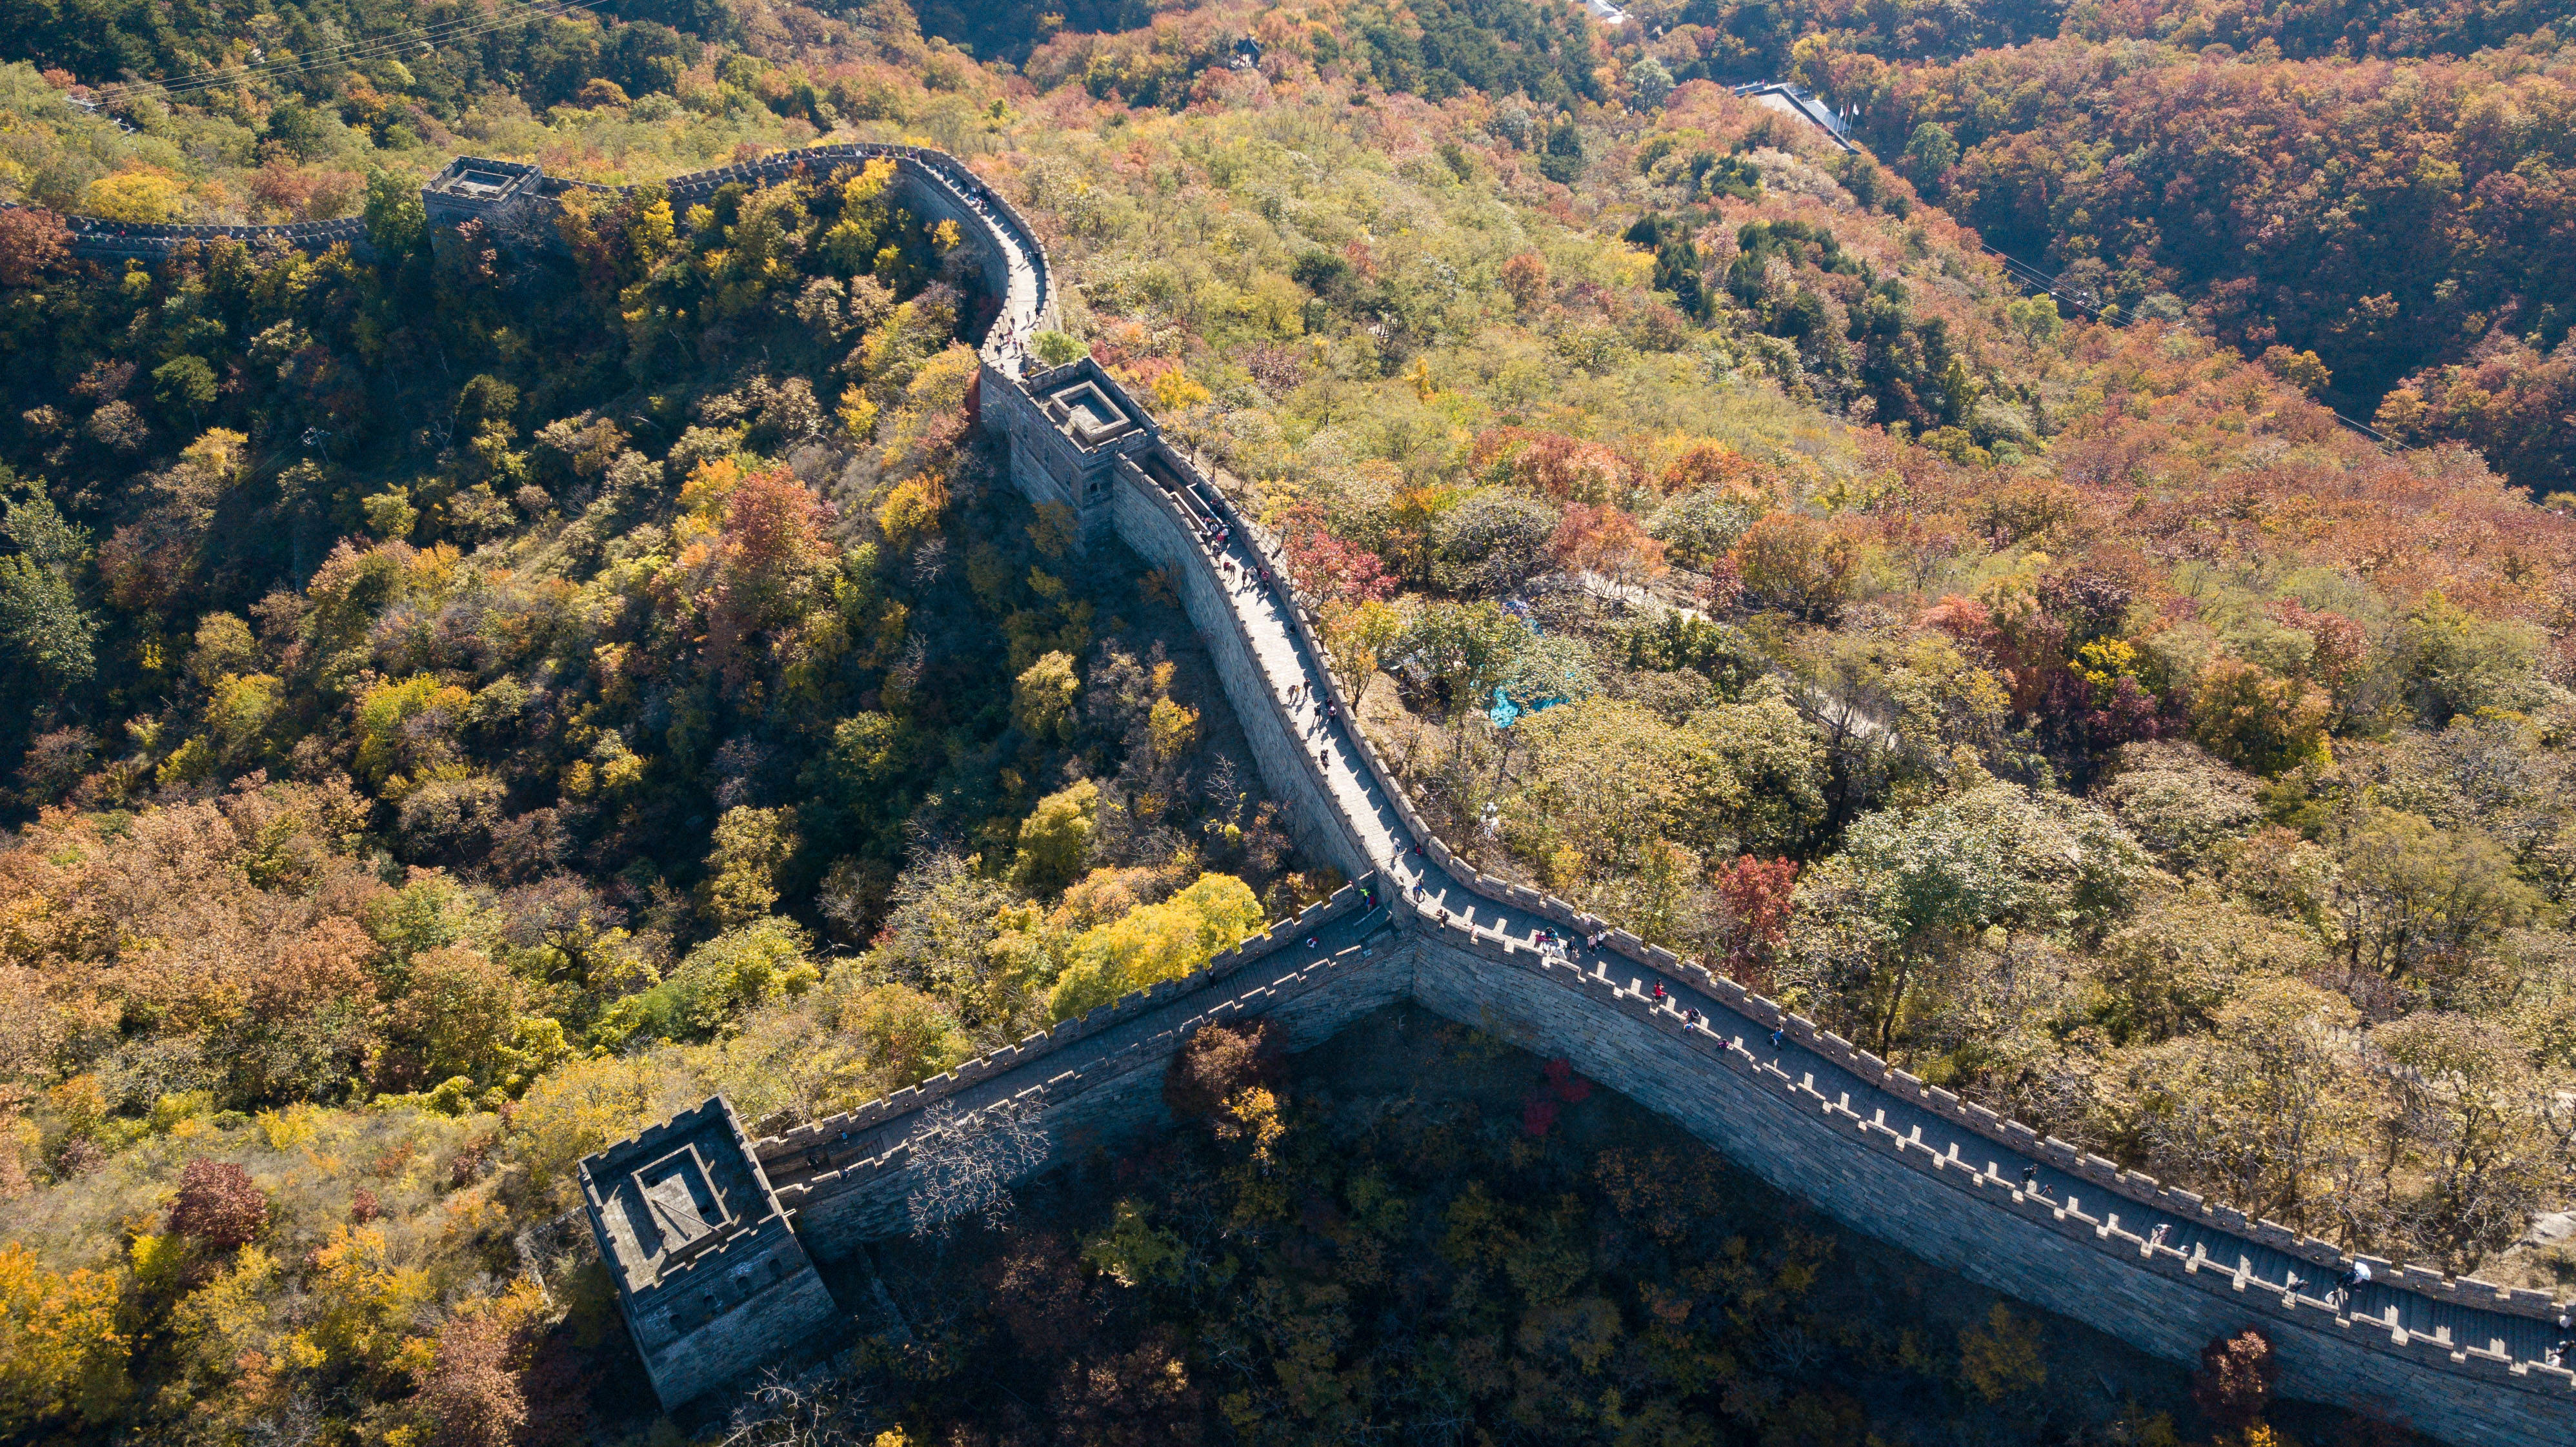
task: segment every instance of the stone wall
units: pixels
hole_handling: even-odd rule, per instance
[[[1229,592],[1206,546],[1206,524],[1223,521],[1277,578],[1289,577],[1274,540],[1233,507],[1112,381],[1103,381],[1150,436],[1151,446],[1069,451],[1033,387],[1024,342],[1054,308],[1043,250],[1014,212],[949,160],[910,152],[905,173],[964,199],[962,215],[987,234],[986,279],[1002,290],[977,396],[983,421],[1010,435],[1014,479],[1036,499],[1064,501],[1069,471],[1115,480],[1104,511],[1121,538],[1171,576],[1208,647],[1267,784],[1307,850],[1375,883],[1394,913],[1352,889],[1180,981],[1168,982],[860,1110],[758,1143],[759,1158],[810,1247],[827,1257],[908,1228],[914,1145],[939,1107],[966,1114],[1015,1100],[1033,1108],[1045,1145],[1040,1170],[1160,1123],[1162,1070],[1190,1032],[1209,1021],[1265,1013],[1310,1045],[1359,1015],[1401,998],[1571,1062],[1850,1226],[2034,1304],[2090,1322],[2147,1351],[2185,1362],[2212,1336],[2260,1323],[2281,1347],[2287,1394],[2359,1408],[2475,1447],[2576,1440],[2576,1374],[2543,1364],[2550,1299],[2385,1263],[2361,1310],[2330,1286],[2345,1262],[2332,1247],[2160,1186],[1936,1089],[1695,965],[1615,931],[1587,974],[1530,947],[1542,928],[1582,936],[1605,926],[1558,900],[1484,876],[1434,835],[1374,746],[1353,731],[1336,738],[1366,779],[1338,792],[1272,689],[1281,678],[1316,678],[1349,719],[1349,697],[1325,667],[1312,613],[1291,594],[1279,613]],[[850,153],[832,149],[688,178],[706,189]],[[1441,888],[1440,908],[1403,904],[1378,861]],[[1374,792],[1387,802],[1376,817],[1349,817],[1335,800]],[[1707,1010],[1702,1024],[1676,1012],[1684,1000]]]
[[[726,1311],[696,1327],[685,1339],[644,1354],[657,1397],[670,1409],[692,1401],[763,1363],[772,1362],[830,1334],[843,1315],[795,1237],[789,1235],[758,1265],[763,1274]]]
[[[2284,1396],[2346,1406],[2458,1441],[2503,1444],[2569,1439],[2576,1415],[2564,1374],[2524,1372],[2446,1341],[2417,1336],[2394,1350],[2387,1324],[2338,1313],[2311,1295],[2331,1278],[2313,1279],[2298,1292],[2239,1271],[2239,1262],[2150,1249],[2136,1210],[2113,1192],[2042,1197],[1981,1161],[1940,1154],[1763,1065],[1765,1037],[1694,1030],[1619,979],[1587,974],[1536,953],[1446,929],[1410,932],[1417,1001],[1435,1013],[1545,1054],[1565,1056],[1578,1071],[1652,1108],[1741,1165],[1853,1228],[2015,1298],[2057,1312],[2168,1360],[2189,1361],[2210,1339],[2256,1325],[2279,1348]]]
[[[2286,1395],[2355,1408],[2464,1442],[2505,1444],[2576,1430],[2576,1377],[2536,1363],[2548,1299],[2381,1264],[2386,1317],[2355,1313],[2332,1287],[2344,1263],[2332,1248],[2166,1189],[1933,1089],[1767,1002],[1624,933],[1612,932],[1611,958],[1635,967],[1628,981],[1580,977],[1492,929],[1406,917],[1413,997],[1440,1014],[1557,1056],[1666,1116],[1742,1164],[1857,1229],[2035,1305],[2086,1321],[2156,1355],[2187,1362],[2211,1338],[2258,1324],[2281,1346]],[[1260,673],[1242,613],[1212,566],[1189,507],[1231,525],[1281,577],[1287,576],[1274,540],[1225,502],[1181,454],[1164,447],[1147,460],[1166,481],[1129,469],[1117,502],[1117,527],[1133,548],[1174,575],[1249,734],[1265,744],[1264,781],[1299,820],[1300,841],[1328,857],[1369,858]],[[1349,744],[1436,868],[1510,914],[1582,937],[1607,926],[1560,901],[1483,875],[1432,834],[1372,745],[1354,735]],[[1727,1010],[1732,1044],[1647,999],[1646,980],[1685,980]],[[1744,1035],[1761,1043],[1775,1027],[1810,1067],[1797,1077],[1757,1066]],[[1324,657],[1310,611],[1291,604],[1296,645],[1310,660]],[[2050,1184],[2024,1189],[2023,1167],[2045,1172]],[[1350,715],[1348,695],[1327,675],[1328,691]]]
[[[363,221],[355,219],[262,226],[116,222],[93,217],[67,214],[60,217],[69,232],[69,249],[73,254],[99,260],[159,260],[190,244],[229,240],[255,247],[271,245],[318,251],[341,242],[363,249],[367,240]],[[0,203],[0,210],[32,209],[13,203]]]
[[[1017,210],[954,157],[925,148],[881,143],[850,142],[777,153],[754,161],[672,177],[662,184],[682,207],[734,181],[757,186],[795,175],[821,180],[838,166],[887,157],[897,164],[895,189],[903,205],[933,222],[953,220],[995,303],[996,322],[986,359],[1023,348],[1034,330],[1053,324],[1055,311],[1042,248]],[[460,158],[423,187],[423,201],[433,226],[443,228],[478,220],[511,249],[562,249],[552,224],[566,192],[577,189],[612,195],[625,190],[551,178],[528,164]],[[320,251],[338,243],[366,251],[366,227],[361,219],[267,225],[125,223],[64,214],[73,254],[97,260],[162,260],[191,245],[220,241]],[[457,189],[454,180],[462,167],[481,167],[510,178],[506,194],[484,199]]]
[[[1377,867],[1331,799],[1313,753],[1289,717],[1282,713],[1254,657],[1252,641],[1233,605],[1226,585],[1209,566],[1191,521],[1183,516],[1173,498],[1143,476],[1122,476],[1111,514],[1118,534],[1138,555],[1160,567],[1178,590],[1189,617],[1209,650],[1229,703],[1251,746],[1265,789],[1278,804],[1299,846],[1356,880]],[[1177,455],[1160,448],[1166,466],[1179,461]]]
[[[1161,1093],[1166,1068],[1190,1035],[1206,1024],[1260,1016],[1280,1026],[1288,1049],[1304,1049],[1323,1042],[1349,1022],[1409,996],[1412,956],[1389,926],[1384,909],[1371,907],[1357,885],[1217,957],[1200,971],[1117,1002],[851,1113],[786,1132],[759,1143],[760,1157],[810,1249],[826,1260],[851,1253],[862,1243],[910,1230],[916,1144],[941,1104],[964,1116],[1008,1099],[1031,1111],[1046,1144],[1046,1155],[1026,1168],[1031,1175],[1169,1124]],[[814,1170],[807,1152],[827,1152],[829,1169]]]
[[[1609,946],[1634,983],[1584,978],[1507,939],[1511,919],[1583,935],[1605,926],[1558,900],[1484,876],[1434,836],[1374,747],[1354,734],[1347,742],[1433,868],[1504,911],[1504,921],[1477,930],[1406,913],[1407,942],[1388,974],[1434,1011],[1558,1056],[1669,1117],[1725,1154],[1858,1229],[2029,1302],[2087,1321],[2157,1355],[2187,1362],[2211,1337],[2259,1323],[2282,1345],[2286,1393],[2396,1418],[2465,1443],[2523,1442],[2576,1428],[2575,1377],[2535,1363],[2546,1298],[2390,1268],[2387,1318],[2348,1314],[2329,1287],[2344,1263],[2330,1247],[2165,1189],[1926,1086],[1775,1006],[1622,933]],[[1288,576],[1274,539],[1234,510],[1185,456],[1164,445],[1121,473],[1114,522],[1131,547],[1172,574],[1261,760],[1264,777],[1310,850],[1365,870],[1372,858],[1263,678],[1244,616],[1201,545],[1201,521],[1225,521],[1279,577]],[[1645,979],[1680,981],[1720,1007],[1732,1044],[1645,998]],[[1293,641],[1349,717],[1348,694],[1323,669],[1312,613],[1291,600]],[[988,418],[1035,427],[1027,392],[996,376],[985,387]],[[1805,1066],[1796,1076],[1758,1066],[1743,1037],[1765,1043],[1775,1027]],[[2023,1169],[2044,1173],[2046,1183],[2024,1191]]]

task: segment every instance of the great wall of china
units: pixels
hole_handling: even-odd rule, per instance
[[[980,419],[1007,440],[1013,481],[1033,498],[1075,507],[1087,539],[1113,534],[1177,581],[1274,798],[1290,813],[1301,845],[1357,881],[1331,899],[1220,955],[1196,974],[1136,994],[857,1110],[753,1140],[719,1099],[589,1157],[581,1169],[589,1219],[656,1391],[674,1407],[828,1330],[839,1312],[812,1266],[910,1228],[923,1140],[1007,1101],[1040,1135],[1029,1173],[1156,1125],[1163,1068],[1189,1034],[1208,1022],[1264,1015],[1304,1049],[1361,1016],[1401,1000],[1552,1056],[1655,1110],[1771,1183],[1858,1230],[2032,1305],[2077,1319],[2161,1358],[2187,1363],[2211,1338],[2258,1326],[2277,1346],[2283,1395],[2350,1408],[2470,1447],[2576,1440],[2576,1373],[2549,1363],[2561,1305],[2547,1295],[2375,1260],[2371,1282],[2345,1287],[2353,1261],[2321,1242],[2116,1167],[1922,1081],[1697,965],[1617,931],[1591,951],[1549,942],[1609,928],[1558,900],[1483,875],[1432,834],[1354,717],[1273,541],[1110,375],[1088,361],[1039,368],[1028,343],[1055,318],[1053,284],[1038,236],[1004,198],[953,157],[909,146],[844,145],[787,153],[665,183],[677,199],[888,156],[908,206],[961,224],[994,314],[981,339]],[[435,224],[484,221],[500,236],[541,245],[564,184],[524,165],[460,160],[424,190]],[[102,259],[156,259],[219,237],[296,246],[363,241],[348,222],[301,228],[142,228],[74,223],[74,251]]]

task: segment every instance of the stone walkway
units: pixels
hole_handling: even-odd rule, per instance
[[[1323,924],[1305,939],[1248,963],[1224,981],[1221,991],[1176,995],[1167,1004],[1137,1011],[1108,1028],[1036,1057],[1027,1068],[1007,1071],[965,1084],[939,1097],[961,1116],[1041,1087],[1061,1096],[1089,1083],[1101,1068],[1140,1048],[1158,1060],[1169,1054],[1156,1043],[1250,994],[1277,990],[1283,981],[1325,963],[1355,964],[1386,943],[1393,926],[1383,906]],[[820,1176],[855,1167],[863,1171],[911,1138],[923,1125],[918,1111],[906,1111],[862,1127],[829,1130],[821,1141],[779,1150],[770,1139],[757,1143],[765,1176],[791,1207],[808,1203],[790,1188],[807,1186]]]
[[[947,1096],[962,1111],[1095,1069],[1225,1004],[1330,959],[1358,959],[1383,938],[1395,910],[1416,912],[1418,928],[1446,918],[1578,968],[1663,1011],[1676,1027],[1703,1030],[1783,1084],[1802,1085],[1971,1173],[1980,1187],[2072,1207],[2081,1200],[2143,1241],[2140,1246],[2333,1315],[2338,1324],[2365,1321],[2524,1362],[2541,1361],[2558,1333],[2542,1316],[2487,1309],[2404,1288],[2382,1264],[2378,1281],[2347,1292],[2337,1282],[2344,1263],[2313,1263],[2202,1218],[2182,1217],[2079,1177],[1855,1073],[1856,1059],[1806,1045],[1768,1002],[1731,1003],[1702,988],[1693,973],[1617,948],[1589,950],[1563,937],[1570,925],[1496,898],[1439,863],[1430,842],[1415,837],[1365,761],[1348,717],[1317,718],[1314,698],[1330,696],[1322,661],[1311,654],[1296,625],[1281,563],[1264,553],[1200,464],[1168,448],[1166,478],[1135,472],[1122,485],[1159,487],[1201,524],[1198,563],[1215,578],[1250,640],[1273,709],[1314,752],[1331,801],[1393,889],[1376,908],[1318,929],[1311,950],[1302,941],[1248,962],[1212,986],[1134,1011],[1098,1032],[956,1089]],[[1017,377],[1029,339],[1050,313],[1046,261],[972,176],[942,175],[986,225],[1008,259],[1004,306],[983,355],[1007,376]],[[831,1165],[872,1159],[897,1146],[918,1117],[900,1113],[834,1144]],[[776,1185],[797,1185],[801,1163],[763,1151]],[[1213,546],[1209,525],[1221,519],[1232,531],[1222,549]],[[1542,972],[1576,990],[1568,969]],[[1985,1209],[1963,1198],[1959,1210]]]
[[[1954,1122],[1855,1074],[1838,1061],[1776,1030],[1779,1022],[1749,1013],[1700,988],[1691,976],[1611,948],[1587,949],[1558,922],[1490,897],[1440,865],[1411,833],[1360,756],[1347,715],[1322,719],[1313,700],[1325,694],[1322,663],[1310,655],[1292,623],[1275,565],[1267,587],[1257,572],[1269,564],[1237,519],[1221,553],[1202,536],[1202,557],[1225,583],[1266,677],[1272,703],[1317,753],[1335,801],[1396,886],[1393,907],[1415,911],[1428,920],[1446,917],[1582,968],[1673,1015],[1728,1042],[1788,1081],[1799,1082],[1995,1182],[2060,1203],[2116,1210],[2121,1228],[2182,1260],[2200,1260],[2234,1278],[2345,1318],[2367,1318],[2460,1345],[2499,1351],[2518,1361],[2544,1360],[2558,1333],[2543,1319],[2432,1299],[2394,1284],[2394,1267],[2377,1262],[2374,1283],[2341,1289],[2338,1272],[2245,1237],[2135,1201]],[[1210,511],[1203,497],[1185,505],[1196,516]]]

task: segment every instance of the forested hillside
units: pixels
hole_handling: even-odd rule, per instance
[[[1639,13],[1672,28],[1640,47],[1672,76],[1796,75],[1856,114],[1861,138],[1990,243],[2062,277],[2067,289],[2127,316],[2167,313],[2166,292],[2244,355],[2315,353],[2307,388],[2408,442],[2464,441],[2537,495],[2576,484],[2576,394],[2563,344],[2576,310],[2560,258],[2576,236],[2576,102],[2554,16],[2535,6],[2090,5],[2024,13],[2013,7],[1674,7],[1650,0]]]
[[[1350,671],[1383,676],[1362,700],[1380,737],[1481,857],[1782,992],[1877,1050],[2165,1175],[2320,1229],[2469,1267],[2506,1247],[2564,1187],[2565,1145],[2548,1112],[2568,994],[2556,859],[2566,585],[2576,531],[2456,451],[2392,457],[2343,430],[2281,377],[2178,325],[2077,326],[1999,286],[1946,221],[1868,163],[1792,144],[1768,111],[1688,90],[1660,111],[1583,134],[1583,168],[1563,185],[1506,137],[1507,107],[1468,117],[1390,98],[1365,142],[1305,167],[1256,113],[1130,124],[1126,154],[1205,200],[1155,217],[1077,202],[1068,256],[1160,254],[1084,289],[1095,348],[1125,364],[1169,353],[1211,396],[1176,419],[1231,463],[1281,528]],[[2526,1134],[2461,1154],[2468,1123],[2386,1082],[2431,1059]],[[2306,1030],[2315,1056],[2286,1077],[2249,1069]],[[2240,1133],[2297,1104],[2296,1142]],[[1668,602],[1605,603],[1644,584]]]
[[[979,314],[964,252],[857,167],[673,206],[658,178],[831,135],[941,145],[1013,199],[1048,243],[1064,317],[1040,351],[1109,366],[1283,538],[1370,730],[1452,844],[1784,999],[1929,1079],[2169,1180],[2354,1247],[2548,1287],[2576,1270],[2533,1218],[2569,1205],[2576,954],[2567,932],[2576,520],[2536,501],[2566,469],[2562,58],[2512,7],[1647,7],[1620,32],[1540,2],[963,11],[728,2],[686,7],[35,6],[0,24],[0,668],[0,1001],[17,1024],[0,1050],[0,1431],[37,1440],[665,1441],[598,1273],[524,1258],[584,1153],[714,1089],[770,1125],[853,1104],[1195,963],[1340,882],[1292,850],[1165,579],[1015,498],[969,414]],[[1675,1415],[1776,1441],[1930,1440],[1971,1419],[2066,1441],[2247,1443],[2253,1408],[2012,1318],[1861,1316],[1883,1262],[1826,1269],[1816,1237],[1760,1222],[1701,1157],[1659,1157],[1642,1121],[1553,1127],[1591,1088],[1558,1070],[1353,1124],[1333,1075],[1245,1050],[1181,1135],[1032,1203],[1020,1233],[918,1243],[913,1347],[847,1362],[833,1421],[873,1442],[1278,1438],[1391,1422],[1419,1436],[1700,1441]],[[574,204],[554,260],[424,224],[418,178],[463,151],[640,189]],[[73,258],[54,211],[144,219],[363,218],[370,246],[307,256],[213,244],[153,267]],[[1713,81],[1793,72],[1852,105],[1879,157],[1848,155]],[[1980,236],[2066,271],[2117,310],[2104,325],[2013,287]],[[2121,1400],[2062,1410],[2050,1374],[2119,1373]],[[469,22],[428,45],[331,61],[327,46]],[[165,94],[106,86],[231,63],[238,81]],[[2393,453],[2337,425],[2322,398],[2424,445]],[[1026,1313],[958,1306],[1007,1282]],[[1850,1388],[1834,1351],[1885,1363]]]

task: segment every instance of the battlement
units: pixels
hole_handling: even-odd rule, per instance
[[[767,1359],[828,1326],[837,1311],[797,1238],[728,1102],[718,1096],[581,1161],[577,1171],[585,1210],[618,1293],[620,1308],[664,1406],[677,1407],[745,1365]]]
[[[2330,1245],[2175,1190],[1935,1088],[1749,990],[1548,895],[1486,875],[1444,843],[1364,734],[1278,546],[1096,361],[1036,369],[1027,344],[1055,313],[1047,258],[1032,228],[955,158],[912,147],[847,142],[762,158],[661,183],[676,201],[887,158],[921,213],[958,223],[992,307],[979,392],[984,425],[1007,433],[1013,482],[1034,499],[1075,506],[1087,534],[1110,527],[1176,579],[1269,784],[1308,845],[1365,882],[1172,980],[857,1110],[752,1143],[719,1097],[582,1162],[584,1204],[657,1393],[673,1405],[820,1332],[837,1315],[805,1253],[907,1228],[903,1194],[931,1108],[971,1112],[1008,1100],[1037,1110],[1048,1146],[1028,1170],[1159,1119],[1158,1067],[1203,1023],[1260,1014],[1309,1044],[1365,1010],[1400,998],[1562,1056],[1848,1224],[2034,1304],[2071,1313],[2152,1353],[2187,1361],[2212,1334],[2257,1321],[2279,1334],[2287,1395],[2404,1410],[2416,1427],[2477,1447],[2576,1438],[2576,1377],[2548,1365],[2550,1297],[2378,1262],[2371,1285],[2330,1290],[2350,1263]],[[423,191],[440,225],[486,222],[504,245],[530,244],[571,184],[526,165],[460,158]],[[357,222],[303,228],[125,227],[68,220],[81,255],[154,257],[210,240],[363,245]],[[1293,686],[1335,708],[1322,724],[1288,700]],[[1602,938],[1580,964],[1563,938]]]
[[[755,160],[671,177],[657,184],[678,203],[697,201],[734,182],[758,186],[793,177],[822,179],[841,166],[890,161],[905,202],[930,218],[957,222],[963,242],[978,262],[997,311],[982,353],[987,364],[1011,376],[1020,373],[1031,337],[1055,315],[1047,258],[1034,232],[1011,204],[965,165],[943,152],[898,143],[844,142],[775,153]],[[533,163],[458,156],[422,186],[421,197],[429,222],[441,231],[480,223],[504,251],[557,252],[564,246],[555,225],[565,195],[577,191],[614,198],[635,190],[549,176]],[[164,261],[190,245],[226,243],[317,250],[344,244],[363,254],[369,249],[365,224],[360,218],[278,225],[123,223],[66,213],[72,254],[96,260]]]
[[[1279,971],[1254,981],[1238,980],[1246,971],[1362,914],[1369,885],[1353,884],[1219,953],[1193,973],[1140,990],[849,1112],[804,1123],[758,1141],[753,1149],[780,1186],[780,1200],[797,1210],[853,1182],[850,1170],[869,1171],[875,1158],[904,1139],[907,1123],[935,1104],[950,1102],[972,1108],[994,1099],[994,1092],[972,1090],[998,1077],[1023,1072],[1053,1088],[1067,1075],[1106,1064],[1118,1069],[1140,1049],[1159,1061],[1205,1018],[1243,1012],[1226,1002],[1248,992],[1278,989]],[[1095,1041],[1080,1067],[1066,1063],[1073,1046]],[[1103,1047],[1096,1043],[1115,1032],[1122,1038]],[[1335,956],[1320,955],[1316,963],[1329,965]]]

